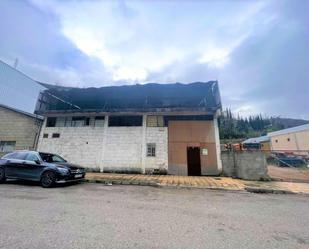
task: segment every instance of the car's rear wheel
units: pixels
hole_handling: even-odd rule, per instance
[[[44,172],[41,178],[41,186],[45,188],[47,188],[51,187],[55,184],[56,180],[56,174],[54,172],[50,171],[45,171],[47,172]]]
[[[6,178],[5,176],[5,172],[3,168],[0,168],[0,183],[1,183],[5,182]]]

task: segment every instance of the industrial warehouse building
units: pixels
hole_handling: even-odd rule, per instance
[[[0,157],[9,152],[16,150],[34,150],[36,147],[43,119],[43,118],[33,114],[25,112],[0,104]]]
[[[217,115],[222,106],[217,81],[207,82],[208,83],[174,84],[152,84],[95,88],[74,88],[45,85],[48,89],[41,92],[35,112],[45,117],[38,144],[38,150],[60,154],[69,161],[103,172],[144,173],[165,173],[179,175],[216,175],[221,172],[220,145],[217,121]]]
[[[32,79],[18,70],[0,60],[0,104],[13,108],[13,109],[28,113],[33,114],[35,110],[36,104],[40,91],[47,89],[41,84]]]
[[[276,151],[289,152],[293,152],[301,154],[308,154],[309,150],[309,124],[304,124],[306,125],[302,125],[273,132],[271,132],[264,136],[253,138],[248,139],[242,142],[245,148],[254,148],[266,151]]]
[[[301,153],[302,152],[309,152],[309,124],[299,126],[268,133],[268,135],[270,139],[271,145],[271,149],[277,151],[297,151]]]
[[[34,114],[36,104],[40,91],[46,89],[45,87],[9,65],[0,60],[0,157],[5,154],[14,150],[31,149],[35,149],[40,130],[41,125],[43,118]]]

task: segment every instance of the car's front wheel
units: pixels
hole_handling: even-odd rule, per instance
[[[0,183],[1,183],[5,182],[6,178],[5,176],[5,172],[3,168],[0,168]]]
[[[47,171],[43,173],[41,177],[41,186],[45,188],[47,188],[51,187],[55,184],[56,180],[56,174],[54,172],[50,171]]]

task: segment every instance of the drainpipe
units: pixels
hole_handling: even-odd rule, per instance
[[[33,148],[34,150],[38,150],[37,149],[38,144],[41,131],[43,123],[45,122],[38,118],[38,114],[37,116],[36,114],[35,122],[37,122],[37,131],[34,139]]]

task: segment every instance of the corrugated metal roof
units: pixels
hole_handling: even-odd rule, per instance
[[[258,143],[270,141],[270,137],[268,136],[262,136],[260,137],[250,138],[242,142],[246,144],[251,143]]]
[[[202,109],[210,112],[214,112],[221,108],[221,100],[217,81],[212,81],[208,82],[198,82],[186,84],[179,83],[169,84],[162,84],[152,83],[141,85],[133,85],[113,86],[97,88],[73,88],[45,85],[50,89],[43,92],[39,100],[43,105],[38,105],[37,113],[42,113],[46,111],[61,111],[75,110],[79,111],[86,110],[97,110],[109,112],[130,111],[128,110],[143,111],[158,109],[173,109],[180,108],[194,110]]]
[[[268,136],[273,137],[271,136],[275,136],[282,135],[292,133],[303,131],[305,131],[309,130],[309,124],[305,124],[305,125],[298,126],[290,128],[277,131],[269,133],[268,132]]]

